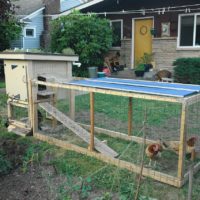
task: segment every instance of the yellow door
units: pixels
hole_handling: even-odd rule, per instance
[[[153,26],[153,20],[151,19],[137,19],[135,20],[134,35],[134,64],[136,65],[140,59],[144,54],[145,53],[152,53],[152,40],[151,29]]]

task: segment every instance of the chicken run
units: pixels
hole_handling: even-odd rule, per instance
[[[200,86],[169,83],[154,82],[109,78],[103,78],[79,80],[70,82],[52,75],[51,78],[41,80],[34,79],[28,83],[29,93],[28,110],[22,106],[12,107],[12,117],[10,116],[10,124],[12,119],[12,124],[8,127],[12,129],[14,125],[28,130],[25,134],[30,134],[39,139],[69,150],[71,150],[94,157],[103,161],[121,168],[127,169],[135,173],[140,173],[142,164],[143,166],[142,175],[152,178],[158,181],[178,187],[182,187],[188,179],[190,166],[194,166],[194,173],[200,169],[199,149],[200,119]],[[12,105],[16,105],[22,103],[17,100],[11,99],[8,102],[9,111]],[[144,160],[141,159],[144,152]]]

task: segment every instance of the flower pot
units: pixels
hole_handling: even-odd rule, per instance
[[[135,75],[138,77],[143,77],[145,72],[143,71],[135,71]]]

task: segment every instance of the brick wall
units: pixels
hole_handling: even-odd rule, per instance
[[[172,64],[177,58],[188,57],[200,57],[200,50],[178,50],[177,47],[177,38],[154,38],[153,41],[153,47],[154,59],[156,63],[156,68],[159,69],[167,69],[171,71],[173,70],[173,68]]]

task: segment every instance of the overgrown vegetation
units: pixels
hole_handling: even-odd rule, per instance
[[[189,84],[200,84],[200,58],[179,58],[181,59],[177,59],[173,64],[175,66],[174,69],[174,77],[176,82],[184,83]]]
[[[15,11],[15,6],[13,5],[12,4],[11,0],[0,0],[0,39],[0,51],[7,49],[10,45],[10,42],[15,39],[20,35],[21,31],[21,25],[14,16]]]
[[[4,81],[0,81],[0,88],[5,88],[5,82]]]
[[[107,19],[101,18],[93,14],[89,15],[83,15],[79,12],[76,11],[71,14],[57,19],[52,22],[51,43],[51,47],[53,52],[62,52],[66,48],[70,48],[74,50],[77,55],[79,55],[80,61],[82,64],[82,68],[77,68],[75,72],[79,73],[80,76],[82,74],[78,71],[85,72],[89,66],[98,66],[103,64],[103,58],[106,52],[108,51],[112,44],[112,30],[110,27],[109,21]]]

